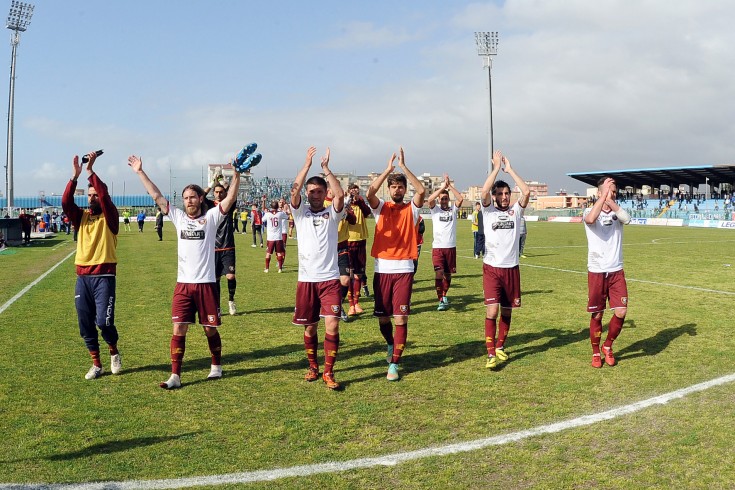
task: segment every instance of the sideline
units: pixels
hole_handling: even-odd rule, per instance
[[[15,302],[19,299],[34,286],[37,284],[58,267],[70,257],[76,253],[76,249],[75,249],[62,259],[55,265],[48,270],[10,299],[4,304],[0,308],[0,315]]]
[[[564,421],[493,437],[400,453],[395,453],[379,457],[354,459],[348,461],[296,466],[275,469],[187,478],[151,480],[135,480],[115,482],[111,481],[95,483],[67,484],[0,484],[0,489],[83,489],[87,490],[118,489],[175,489],[188,487],[246,483],[269,481],[290,477],[308,476],[381,466],[394,466],[400,463],[424,458],[457,454],[518,441],[540,435],[557,433],[566,430],[590,425],[634,413],[655,405],[662,405],[685,396],[735,381],[735,373],[724,376],[634,403],[595,414],[582,416]]]

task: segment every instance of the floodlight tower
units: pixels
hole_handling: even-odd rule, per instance
[[[35,5],[13,0],[9,12],[6,23],[6,27],[14,32],[11,34],[12,56],[10,75],[8,117],[7,140],[6,168],[7,202],[8,214],[12,216],[13,198],[13,132],[14,110],[15,69],[17,48],[20,41],[20,32],[26,31],[31,21]]]
[[[483,59],[483,67],[487,68],[488,76],[489,110],[489,116],[488,139],[489,148],[488,173],[492,172],[492,158],[494,149],[493,138],[493,118],[492,95],[492,78],[491,74],[492,64],[492,56],[497,55],[497,48],[499,41],[498,32],[475,32],[475,37],[478,53]]]

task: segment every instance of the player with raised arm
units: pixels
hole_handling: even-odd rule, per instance
[[[283,223],[288,221],[288,215],[278,209],[278,201],[272,201],[269,210],[263,214],[263,222],[266,226],[267,244],[265,259],[265,267],[264,272],[268,273],[272,254],[275,253],[278,265],[278,273],[282,272],[285,255],[285,243],[283,237]]]
[[[451,183],[448,175],[444,173],[444,180],[441,186],[429,196],[428,200],[433,226],[432,259],[435,275],[435,287],[439,303],[437,310],[442,311],[447,310],[449,305],[447,294],[451,284],[452,274],[456,273],[456,245],[457,211],[463,203],[463,198],[461,194]],[[450,205],[449,190],[454,194],[455,202]],[[438,198],[439,206],[435,206]]]
[[[616,362],[611,346],[621,332],[627,311],[628,299],[627,285],[623,268],[623,251],[622,247],[623,225],[630,223],[630,215],[616,204],[617,189],[615,181],[607,176],[598,181],[598,199],[592,207],[585,210],[583,217],[588,244],[588,300],[587,311],[591,314],[590,325],[590,337],[593,353],[591,366],[595,368],[602,368],[600,345],[602,330],[602,320],[607,300],[613,312],[609,325],[607,337],[602,347],[605,363],[613,367]]]
[[[219,306],[221,299],[221,275],[226,275],[228,291],[228,309],[230,315],[235,315],[237,310],[234,299],[237,287],[236,272],[236,255],[234,233],[234,222],[237,209],[235,200],[230,208],[225,210],[227,217],[221,221],[218,227],[215,242],[215,273],[218,302]],[[228,189],[221,175],[215,175],[212,184],[204,190],[206,196],[212,189],[215,199],[211,200],[205,197],[206,209],[219,205],[226,197],[228,193]]]
[[[225,212],[235,203],[241,175],[236,171],[227,194],[217,206],[207,210],[204,204],[205,194],[202,188],[194,184],[186,186],[182,193],[184,211],[172,206],[143,170],[142,160],[133,154],[127,161],[161,211],[167,214],[177,231],[178,247],[178,270],[172,305],[173,334],[170,344],[172,373],[167,381],[160,383],[160,388],[173,389],[181,387],[181,367],[185,351],[185,342],[189,326],[195,322],[197,316],[207,338],[212,360],[208,379],[222,378],[221,353],[221,339],[217,327],[221,325],[221,317],[215,279],[215,240],[219,224],[231,216]]]
[[[360,187],[354,183],[348,186],[350,207],[355,217],[355,222],[348,225],[348,244],[349,260],[352,277],[348,294],[350,306],[349,308],[350,314],[358,314],[364,311],[359,302],[361,287],[365,278],[367,255],[366,245],[369,234],[366,220],[372,213],[371,209],[365,200],[360,194]],[[366,283],[364,289],[365,296],[369,295]]]
[[[85,376],[86,380],[96,379],[105,372],[101,363],[98,329],[107,345],[111,356],[111,373],[118,374],[122,368],[120,355],[117,346],[119,335],[115,323],[116,279],[117,256],[116,251],[119,228],[119,214],[111,199],[106,186],[93,169],[97,156],[97,152],[92,152],[87,155],[88,188],[87,193],[89,206],[89,210],[82,210],[74,203],[74,195],[77,185],[77,180],[82,171],[78,155],[73,158],[73,177],[67,184],[62,199],[62,209],[69,218],[77,233],[77,247],[75,259],[77,278],[75,289],[75,303],[78,319],[79,331],[94,363]]]
[[[304,380],[311,382],[319,378],[319,366],[316,352],[318,344],[317,326],[321,316],[325,321],[324,356],[324,370],[322,378],[329,389],[336,390],[341,388],[334,376],[333,366],[337,356],[339,344],[339,326],[341,306],[339,272],[337,251],[338,225],[344,216],[344,193],[334,175],[329,168],[330,149],[321,160],[321,167],[325,178],[314,176],[306,180],[316,151],[316,147],[309,147],[303,168],[297,174],[291,192],[291,211],[294,218],[298,239],[297,244],[299,268],[293,324],[304,326],[304,343],[309,366]],[[334,192],[332,206],[324,206],[328,185]],[[303,205],[301,191],[305,186],[308,205]]]
[[[396,156],[394,152],[389,160],[387,167],[369,186],[366,197],[376,221],[374,239],[371,254],[375,259],[373,287],[375,303],[374,316],[378,317],[380,330],[387,344],[387,359],[389,366],[386,378],[390,381],[399,381],[398,367],[407,339],[407,331],[414,272],[413,260],[417,258],[417,226],[420,210],[424,203],[425,189],[421,182],[406,166],[403,147],[399,149],[398,164],[404,174],[394,173]],[[386,180],[391,201],[386,201],[378,198],[376,194]],[[408,186],[409,181],[414,188],[415,194],[409,202],[403,202]],[[395,335],[392,327],[391,316],[395,322]]]
[[[494,151],[492,159],[492,169],[481,191],[483,221],[486,240],[486,253],[483,259],[483,276],[484,302],[486,306],[485,333],[487,352],[486,368],[495,368],[498,361],[507,361],[508,355],[504,349],[511,322],[512,309],[521,307],[521,293],[519,261],[519,244],[520,222],[530,197],[530,190],[528,186],[512,167],[509,160],[499,151]],[[509,174],[522,193],[519,198],[511,207],[511,188],[505,181],[495,179],[501,170]],[[499,329],[497,323],[498,313],[500,313]],[[496,329],[498,334],[495,339]]]

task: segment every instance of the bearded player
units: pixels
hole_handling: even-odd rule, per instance
[[[616,204],[617,189],[615,181],[611,178],[602,177],[598,182],[598,199],[592,207],[585,210],[583,217],[588,244],[588,300],[587,311],[591,314],[590,325],[590,337],[593,353],[591,367],[602,368],[600,345],[602,330],[602,320],[607,299],[613,312],[609,325],[607,337],[602,347],[605,363],[613,367],[616,363],[612,348],[612,344],[621,331],[627,311],[628,299],[627,286],[623,266],[622,243],[623,225],[630,223],[630,215]]]
[[[133,155],[128,160],[130,165],[162,212],[167,213],[178,234],[178,273],[172,304],[173,335],[170,344],[172,364],[172,373],[168,380],[159,384],[162,389],[175,389],[181,386],[181,367],[185,351],[186,336],[190,325],[194,323],[197,316],[207,338],[212,360],[210,372],[207,379],[217,379],[222,377],[221,355],[221,339],[218,330],[221,320],[215,273],[215,242],[219,223],[231,217],[227,212],[235,202],[240,181],[240,172],[235,172],[228,193],[217,206],[206,210],[204,190],[200,186],[192,184],[185,187],[182,193],[184,211],[172,206],[143,170],[141,158]]]
[[[311,382],[319,378],[319,366],[316,352],[318,344],[317,327],[321,316],[325,321],[324,356],[324,371],[322,378],[328,388],[334,390],[340,389],[339,383],[335,380],[333,367],[338,351],[341,302],[337,248],[338,225],[344,216],[344,192],[328,166],[330,155],[329,147],[321,161],[322,171],[325,178],[314,176],[304,182],[311,167],[316,148],[310,147],[303,167],[296,177],[291,192],[291,209],[295,222],[298,239],[297,246],[299,268],[293,324],[304,326],[304,343],[309,366],[304,380]],[[325,207],[328,184],[334,198],[331,206]],[[301,189],[305,186],[307,205],[302,202]]]
[[[494,151],[492,161],[492,170],[483,187],[481,194],[483,219],[486,241],[486,253],[483,259],[483,285],[486,310],[485,325],[485,333],[487,353],[486,368],[496,368],[498,361],[505,362],[509,358],[504,349],[511,322],[512,310],[521,306],[521,294],[519,260],[519,244],[520,222],[530,197],[530,190],[528,186],[512,167],[509,160],[499,151]],[[521,192],[519,199],[511,206],[511,190],[509,185],[501,180],[495,181],[501,169],[510,175]],[[499,329],[497,324],[498,314],[500,314]]]

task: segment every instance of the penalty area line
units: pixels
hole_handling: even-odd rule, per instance
[[[75,249],[39,277],[24,288],[0,307],[0,315],[15,302],[19,299],[33,287],[37,284],[58,267],[76,252],[76,249]]]
[[[0,489],[70,489],[99,490],[113,488],[120,490],[127,489],[175,489],[189,487],[247,483],[269,481],[292,477],[301,477],[383,466],[393,466],[405,462],[424,458],[457,454],[510,443],[541,435],[556,433],[575,428],[583,427],[637,412],[656,405],[663,405],[686,396],[735,381],[735,373],[727,375],[644,400],[598,413],[502,435],[470,441],[370,458],[361,458],[348,461],[296,466],[284,468],[198,477],[152,480],[132,480],[128,481],[73,484],[0,484]]]

